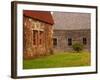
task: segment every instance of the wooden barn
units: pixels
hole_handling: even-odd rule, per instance
[[[23,10],[23,51],[24,59],[36,58],[37,57],[51,54],[53,45],[52,42],[53,44],[52,40],[53,34],[53,25],[54,23],[51,13],[46,11],[35,11],[27,10]]]
[[[53,26],[54,33],[53,34],[53,47],[54,51],[71,51],[73,50],[72,45],[76,43],[82,44],[84,46],[83,49],[83,50],[88,51],[92,50],[91,49],[91,14],[87,13],[83,13],[71,12],[53,12],[53,18],[55,22],[55,24]]]

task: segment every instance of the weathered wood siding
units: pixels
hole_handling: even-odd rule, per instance
[[[84,50],[89,51],[90,51],[91,47],[91,34],[90,29],[86,29],[84,30],[54,30],[54,32],[53,37],[56,38],[57,38],[57,46],[54,46],[54,51],[72,51],[73,50],[72,45],[70,47],[68,44],[68,38],[71,38],[72,40],[72,44],[76,43],[80,43],[83,44],[83,40],[84,36],[87,40],[87,44],[85,45],[84,46]]]

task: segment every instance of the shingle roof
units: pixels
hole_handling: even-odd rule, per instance
[[[53,17],[55,25],[54,23],[54,29],[57,30],[55,29],[60,30],[73,30],[86,29],[90,29],[91,20],[90,15],[89,13],[81,13],[69,12],[63,13],[65,12],[53,12]]]
[[[34,11],[28,10],[24,10],[23,12],[24,16],[31,17],[31,18],[39,20],[45,22],[45,23],[54,24],[54,23],[51,13],[46,11]]]

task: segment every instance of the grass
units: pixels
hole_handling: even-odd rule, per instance
[[[88,52],[72,53],[74,52],[58,52],[60,53],[56,53],[52,55],[39,58],[36,59],[26,60],[23,61],[23,69],[29,69],[44,68],[53,68],[64,67],[68,67],[83,66],[89,66],[90,64],[90,53]]]

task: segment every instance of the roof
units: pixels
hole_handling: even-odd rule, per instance
[[[46,11],[34,11],[28,10],[24,10],[23,12],[24,16],[31,17],[31,18],[39,20],[49,24],[54,24],[54,23],[51,13]]]
[[[54,23],[54,29],[57,30],[75,30],[86,29],[90,29],[91,23],[91,17],[90,13],[82,13],[68,12],[53,12],[53,17],[55,25]]]

